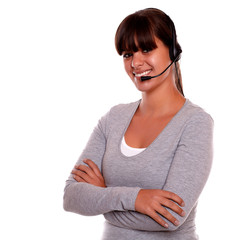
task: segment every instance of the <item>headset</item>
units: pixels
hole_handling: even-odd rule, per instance
[[[176,62],[180,59],[180,55],[182,52],[181,48],[176,47],[176,36],[174,23],[171,20],[171,24],[172,38],[172,43],[170,47],[169,48],[169,53],[171,61]]]
[[[153,78],[161,76],[161,75],[167,71],[167,70],[172,64],[177,62],[178,61],[179,61],[182,51],[180,47],[176,47],[176,38],[175,27],[173,21],[167,16],[169,18],[171,25],[172,38],[172,42],[169,48],[169,54],[171,61],[171,62],[160,74],[153,76],[143,76],[141,77],[141,81],[144,81],[149,80]],[[180,82],[179,77],[177,66],[175,63],[176,74],[178,79],[178,84],[181,91],[184,97],[184,95],[183,90]]]
[[[180,60],[181,55],[182,51],[181,47],[178,44],[178,48],[176,45],[176,32],[174,24],[172,20],[171,21],[172,37],[172,44],[169,49],[170,58],[173,64],[174,62],[175,64],[175,68],[178,81],[177,82],[183,96],[184,96],[183,87],[182,89],[180,78],[179,80],[179,76],[176,62]]]

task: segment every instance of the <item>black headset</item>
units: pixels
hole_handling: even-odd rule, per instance
[[[182,94],[184,96],[183,90],[181,84],[179,76],[176,62],[179,61],[182,50],[179,44],[176,45],[176,34],[175,27],[173,22],[167,14],[166,16],[168,17],[169,21],[171,27],[172,41],[169,47],[169,54],[171,61],[171,62],[162,72],[157,75],[153,76],[143,76],[141,77],[141,81],[146,81],[160,76],[167,71],[168,68],[173,64],[175,64],[175,68],[178,81],[178,87],[179,87]]]
[[[179,49],[176,45],[176,36],[175,27],[173,21],[168,17],[170,20],[171,24],[172,40],[172,44],[170,45],[169,52],[170,57],[171,61],[177,62],[180,58],[180,53],[181,55],[182,51],[179,45]]]
[[[182,94],[184,97],[183,87],[182,89],[180,78],[179,80],[179,76],[176,62],[179,61],[179,60],[181,56],[182,50],[180,46],[181,45],[176,46],[176,33],[174,24],[172,20],[171,20],[168,15],[168,19],[169,18],[171,23],[172,39],[172,43],[169,49],[169,53],[171,61],[174,62],[175,66],[176,73],[178,80],[178,84]]]

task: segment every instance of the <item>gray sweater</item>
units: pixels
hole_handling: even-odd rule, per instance
[[[114,107],[103,117],[99,121],[77,163],[78,164],[85,164],[81,161],[86,158],[93,160],[99,167],[105,179],[107,188],[96,187],[90,184],[76,182],[71,175],[67,181],[64,193],[64,210],[88,216],[103,214],[106,220],[104,233],[101,240],[144,240],[158,240],[193,240],[198,238],[195,232],[195,215],[198,198],[203,189],[208,178],[211,167],[213,151],[212,142],[213,120],[203,109],[186,100],[185,104],[153,142],[143,152],[131,157],[127,157],[121,153],[120,147],[123,136],[135,112],[139,105],[140,101],[128,104],[121,104]],[[135,211],[135,200],[140,189],[161,189],[174,192],[184,200],[186,216],[182,217],[168,209],[180,222],[180,226],[175,226],[167,220],[169,228],[165,229],[148,216]]]

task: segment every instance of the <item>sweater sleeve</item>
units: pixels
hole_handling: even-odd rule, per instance
[[[152,219],[146,215],[144,215],[134,211],[118,212],[112,212],[105,214],[105,218],[114,225],[138,230],[153,231],[173,231],[180,227],[185,222],[193,208],[196,206],[198,199],[205,185],[209,175],[211,167],[213,155],[213,146],[212,142],[213,136],[213,121],[211,117],[204,112],[203,112],[193,117],[187,124],[181,137],[180,141],[173,159],[173,161],[167,177],[166,183],[162,189],[173,192],[180,196],[184,200],[185,204],[184,209],[186,213],[186,217],[181,217],[169,209],[166,209],[179,220],[180,224],[179,226],[175,226],[166,219],[162,217],[169,224],[169,228],[165,229]]]
[[[64,191],[63,204],[64,210],[84,215],[90,216],[94,215],[103,214],[112,211],[117,211],[134,210],[136,197],[138,192],[140,189],[136,187],[109,187],[105,188],[99,187],[86,183],[78,182],[74,180],[72,174],[71,174],[66,182],[66,185]],[[102,162],[106,147],[106,143],[108,132],[109,113],[102,117],[98,124],[94,129],[86,146],[76,164],[84,164],[82,160],[86,158],[90,159],[96,163],[100,170],[102,170]]]

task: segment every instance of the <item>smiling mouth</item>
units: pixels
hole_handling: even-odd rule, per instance
[[[146,75],[150,73],[152,71],[150,70],[140,73],[134,73],[133,71],[134,76],[137,77],[141,77]]]

